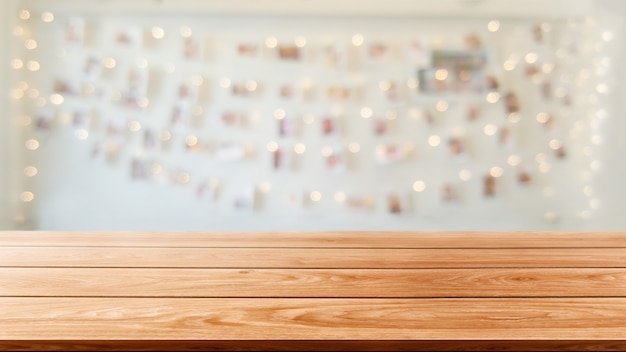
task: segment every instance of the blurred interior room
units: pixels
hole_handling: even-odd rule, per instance
[[[0,38],[0,230],[626,230],[625,98],[624,71],[626,4],[623,0],[238,0],[132,0],[2,0]]]

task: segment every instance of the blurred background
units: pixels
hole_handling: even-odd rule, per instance
[[[626,230],[625,142],[624,29],[626,2],[620,0],[384,0],[200,0],[55,0],[4,0],[0,25],[0,230],[49,230]]]

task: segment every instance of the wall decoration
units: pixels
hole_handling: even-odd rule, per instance
[[[397,221],[410,228],[413,221],[433,220],[451,210],[458,216],[495,205],[500,210],[542,219],[544,213],[588,214],[589,207],[555,202],[551,198],[560,178],[577,170],[577,161],[590,153],[577,133],[587,117],[585,99],[597,100],[609,89],[606,83],[598,82],[590,94],[583,83],[594,73],[581,67],[591,58],[578,45],[584,23],[573,25],[567,21],[499,20],[468,19],[461,21],[426,21],[420,25],[404,19],[392,26],[384,19],[376,20],[382,30],[369,30],[365,19],[358,30],[347,30],[339,20],[323,25],[314,18],[284,26],[249,24],[246,18],[202,20],[149,16],[141,17],[80,16],[69,11],[17,38],[27,47],[20,69],[29,75],[20,99],[29,99],[22,112],[31,119],[26,140],[47,140],[46,149],[37,147],[40,161],[85,150],[84,165],[101,165],[124,174],[125,187],[174,187],[178,193],[191,193],[207,213],[272,218],[286,211],[347,219],[365,211]],[[558,186],[563,194],[587,181],[579,180]],[[44,65],[34,59],[37,53],[50,56]],[[38,52],[28,49],[29,39],[39,42]]]

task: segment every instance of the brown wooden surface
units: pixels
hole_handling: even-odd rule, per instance
[[[265,338],[271,340],[356,339],[424,340],[523,339],[537,340],[554,339],[626,339],[626,298],[500,298],[478,299],[473,298],[441,299],[383,299],[331,298],[327,299],[273,298],[258,299],[250,298],[7,298],[0,298],[4,318],[0,330],[0,339],[16,340],[22,338],[54,339],[60,336],[69,339],[191,340],[241,340]]]
[[[595,248],[626,248],[626,232],[437,232],[331,232],[193,232],[115,232],[19,231],[14,232],[8,231],[0,234],[0,246],[80,246],[157,247],[177,248],[182,247],[268,247],[272,248],[287,247],[316,248]]]
[[[172,269],[82,268],[78,269],[54,268],[43,270],[39,268],[0,268],[0,296],[41,297],[268,297],[299,298],[314,297],[323,298],[344,297],[381,298],[463,297],[613,297],[623,295],[626,291],[626,269],[585,268],[579,269],[364,269],[357,270],[345,269]]]
[[[81,267],[158,268],[344,268],[351,269],[374,268],[474,268],[497,267],[551,267],[555,268],[580,267],[624,267],[626,262],[626,248],[510,248],[498,249],[494,248],[432,249],[374,249],[370,248],[358,249],[336,248],[182,248],[56,247],[0,247],[0,267]]]
[[[626,350],[626,233],[521,233],[447,232],[443,233],[377,232],[184,233],[163,232],[0,232],[0,350],[312,350]]]

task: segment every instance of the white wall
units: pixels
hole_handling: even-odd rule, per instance
[[[624,229],[626,224],[619,211],[623,208],[626,190],[619,184],[626,172],[620,158],[624,145],[619,133],[626,132],[617,106],[602,133],[609,148],[597,150],[596,157],[602,158],[608,172],[598,173],[593,180],[595,196],[602,198],[602,208],[589,220],[572,219],[555,223],[545,223],[543,213],[556,207],[571,210],[564,202],[547,201],[536,206],[527,200],[537,199],[523,192],[509,193],[507,199],[489,203],[478,200],[462,207],[441,210],[436,193],[429,196],[430,203],[411,195],[417,207],[415,215],[402,218],[390,216],[379,201],[379,209],[372,213],[346,215],[340,206],[330,201],[332,186],[324,191],[324,206],[317,205],[305,210],[291,209],[280,202],[269,199],[269,210],[252,216],[237,214],[228,206],[216,206],[196,201],[192,190],[129,182],[128,163],[112,168],[89,160],[90,149],[73,138],[71,129],[64,129],[49,138],[49,142],[57,147],[43,151],[38,157],[24,160],[23,164],[37,162],[42,172],[39,176],[37,198],[32,206],[36,208],[30,223],[36,228],[51,229],[243,229],[251,230],[272,229],[426,229]],[[373,20],[375,26],[388,27],[390,32],[399,28],[415,28],[407,18],[400,20]],[[160,24],[174,28],[178,21],[174,18],[157,18]],[[273,179],[275,189],[285,177],[264,173],[265,179]],[[260,25],[268,32],[278,32],[282,29],[259,20]],[[257,172],[256,167],[268,161],[262,160],[242,170],[247,174]],[[304,19],[313,25],[313,32],[327,25],[310,19]],[[528,193],[539,197],[545,184],[540,184]],[[606,2],[607,8],[622,8],[623,1]],[[148,25],[155,22],[151,17],[141,15],[139,21]],[[526,197],[525,206],[515,206],[515,197]],[[566,168],[556,179],[567,180],[569,176]],[[46,10],[45,3],[32,2],[33,6]],[[307,183],[320,176],[315,169]],[[346,21],[362,28],[358,19]],[[262,107],[270,115],[275,106]],[[384,172],[375,174],[382,180],[387,180]],[[126,22],[126,18],[113,18],[113,22]],[[575,187],[566,183],[563,193]],[[623,39],[616,29],[616,41]],[[431,26],[436,20],[422,21]],[[42,82],[50,82],[52,76],[47,76]],[[121,2],[106,2],[119,7]],[[298,24],[291,22],[292,28],[299,29]],[[623,100],[618,98],[613,103],[618,104]],[[474,190],[480,184],[474,180]],[[65,7],[66,14],[72,8]],[[350,185],[344,181],[342,187]],[[625,96],[623,91],[617,96]],[[525,10],[532,7],[524,5]]]
[[[3,2],[3,9],[0,13],[0,23],[2,23],[2,28],[0,28],[0,90],[3,94],[0,94],[0,229],[13,229],[13,224],[14,210],[16,205],[15,198],[15,183],[16,179],[15,170],[16,149],[15,130],[11,116],[12,112],[12,105],[9,99],[9,83],[13,79],[9,67],[10,60],[13,54],[14,45],[12,44],[11,31],[12,26],[15,22],[15,15],[17,7],[17,1],[13,0]]]

